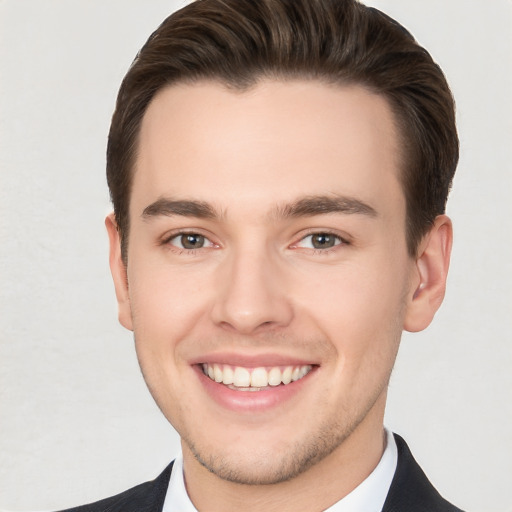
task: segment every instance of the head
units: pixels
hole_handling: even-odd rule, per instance
[[[381,13],[353,1],[315,0],[200,0],[169,17],[143,47],[122,84],[109,138],[107,171],[115,212],[107,221],[111,242],[111,263],[123,326],[135,332],[136,347],[143,374],[158,405],[182,437],[187,472],[241,484],[281,484],[320,469],[347,467],[355,483],[378,459],[387,386],[403,329],[420,330],[429,324],[443,297],[452,230],[443,212],[457,157],[452,97],[440,69],[404,29]]]
[[[259,0],[199,0],[168,17],[152,35],[136,57],[121,86],[110,130],[107,154],[107,178],[125,258],[129,235],[129,204],[141,122],[148,107],[158,91],[171,84],[215,80],[235,90],[246,90],[265,78],[317,80],[324,83],[343,85],[358,84],[386,99],[394,114],[400,140],[400,177],[407,205],[406,231],[409,254],[414,255],[421,239],[432,225],[436,216],[443,213],[458,160],[458,145],[453,98],[441,69],[405,28],[381,12],[352,0]]]

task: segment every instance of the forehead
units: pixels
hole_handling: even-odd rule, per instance
[[[142,121],[133,187],[134,199],[141,198],[139,208],[161,196],[189,196],[210,201],[213,194],[217,203],[238,201],[241,194],[247,205],[253,201],[286,201],[294,196],[310,194],[340,193],[346,195],[355,195],[368,200],[380,193],[390,201],[393,195],[400,202],[398,139],[393,115],[386,99],[359,86],[330,85],[314,81],[263,81],[248,90],[236,91],[216,82],[174,85],[161,90],[150,104]]]

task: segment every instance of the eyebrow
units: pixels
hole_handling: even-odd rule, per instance
[[[370,217],[378,217],[377,211],[373,207],[359,199],[352,197],[336,195],[316,195],[301,198],[291,203],[276,207],[270,212],[270,216],[276,219],[281,219],[322,215],[333,213],[352,214],[358,214]],[[164,197],[157,200],[145,208],[142,213],[144,220],[160,216],[178,216],[193,217],[203,219],[218,219],[222,217],[221,213],[208,202],[195,200],[176,200]]]
[[[194,217],[204,219],[213,219],[218,218],[221,216],[213,206],[206,202],[193,200],[175,200],[167,198],[160,198],[145,208],[142,213],[142,218],[147,219],[159,216],[181,216]]]
[[[378,216],[377,212],[373,207],[359,199],[353,197],[337,195],[322,195],[308,196],[301,198],[294,202],[275,209],[271,214],[277,218],[300,217],[313,216],[333,213],[352,214],[359,214],[374,218]]]

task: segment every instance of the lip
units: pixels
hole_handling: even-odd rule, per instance
[[[273,355],[266,357],[256,356],[230,355],[226,357],[220,354],[210,357],[203,357],[200,362],[193,364],[193,368],[204,390],[215,403],[225,410],[237,413],[261,413],[272,410],[278,406],[282,407],[286,403],[293,400],[314,376],[319,366],[302,360]],[[206,362],[214,364],[229,364],[235,366],[243,366],[247,368],[253,368],[265,366],[277,366],[300,365],[312,364],[313,368],[305,377],[288,384],[271,387],[257,391],[241,391],[232,389],[221,383],[217,383],[204,374],[202,368],[202,363]]]
[[[309,360],[278,354],[272,354],[268,353],[258,354],[229,353],[219,353],[205,354],[190,361],[190,365],[200,365],[204,363],[215,364],[226,364],[234,367],[239,366],[247,368],[286,366],[302,366],[307,365],[318,366],[318,363]]]

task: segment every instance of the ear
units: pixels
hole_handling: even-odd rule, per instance
[[[114,213],[111,213],[106,217],[105,222],[110,244],[109,261],[111,272],[113,278],[118,306],[118,315],[119,321],[126,329],[133,330],[132,324],[131,311],[128,289],[127,269],[121,254],[121,243],[120,236]]]
[[[411,332],[421,331],[429,325],[442,302],[445,294],[446,282],[450,259],[453,235],[451,220],[445,215],[441,215],[436,218],[433,226],[423,239],[420,244],[412,278],[410,294],[407,304],[407,309],[404,322],[404,329]]]

